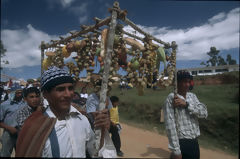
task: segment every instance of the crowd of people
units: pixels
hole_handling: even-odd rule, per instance
[[[121,149],[121,144],[120,133],[122,128],[119,119],[119,114],[118,110],[119,100],[118,96],[110,96],[111,87],[109,87],[107,92],[106,105],[104,110],[99,110],[101,85],[102,81],[97,79],[94,84],[94,92],[88,95],[86,86],[82,88],[79,94],[75,88],[75,84],[73,79],[66,70],[53,66],[43,73],[41,80],[30,83],[25,88],[21,87],[12,92],[8,89],[1,89],[0,126],[3,130],[1,140],[2,148],[0,152],[0,157],[10,157],[15,148],[15,157],[84,157],[94,157],[98,156],[105,157],[110,157],[125,156]],[[206,118],[208,114],[206,106],[202,103],[200,103],[196,95],[189,91],[194,87],[191,83],[192,77],[187,71],[179,71],[177,75],[178,86],[178,90],[177,94],[171,93],[167,97],[163,108],[166,130],[169,141],[169,149],[172,151],[171,158],[178,159],[186,159],[190,158],[195,159],[201,158],[197,139],[200,134],[198,118]],[[108,147],[103,145],[101,151],[96,147],[95,130],[108,131],[111,135],[111,142],[115,149],[108,149]],[[8,94],[14,94],[11,99]]]

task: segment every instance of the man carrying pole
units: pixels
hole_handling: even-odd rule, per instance
[[[169,141],[169,149],[172,151],[171,158],[178,159],[200,159],[200,152],[198,142],[198,136],[200,135],[200,131],[199,127],[198,118],[206,118],[208,114],[206,106],[202,103],[200,103],[196,95],[187,91],[189,91],[190,81],[191,75],[186,71],[178,71],[175,75],[175,86],[174,93],[170,93],[167,98],[164,105],[164,115],[166,130]]]

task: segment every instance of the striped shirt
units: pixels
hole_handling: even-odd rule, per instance
[[[179,139],[193,139],[199,136],[200,136],[200,131],[199,127],[198,118],[207,118],[208,115],[207,108],[202,102],[201,104],[195,94],[188,92],[187,91],[186,98],[186,99],[182,96],[178,94],[178,97],[184,100],[188,103],[188,107],[184,108],[175,108],[175,112],[174,114],[174,109],[172,105],[173,97],[174,99],[174,94],[172,93],[169,94],[165,102],[163,110],[164,110],[164,114],[165,124],[167,134],[169,142],[169,149],[176,155],[180,155],[181,153],[180,147],[179,144]]]

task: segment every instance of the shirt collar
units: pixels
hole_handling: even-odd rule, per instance
[[[27,104],[27,108],[31,113],[34,112],[34,109],[28,105]]]
[[[80,115],[81,113],[75,108],[71,105],[70,108],[69,115],[72,116],[76,116],[77,115],[81,120]],[[48,106],[46,110],[46,114],[47,113],[49,117],[56,118],[55,114],[51,111],[50,106]]]

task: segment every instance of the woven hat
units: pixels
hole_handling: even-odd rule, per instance
[[[189,72],[184,70],[181,70],[177,72],[177,81],[180,81],[184,79],[191,79],[191,76]]]
[[[53,66],[51,67],[49,67],[49,69],[43,73],[42,77],[41,78],[41,91],[47,90],[48,91],[49,91],[56,86],[60,84],[67,83],[73,83],[74,81],[73,79],[66,70],[58,68],[59,67]]]

